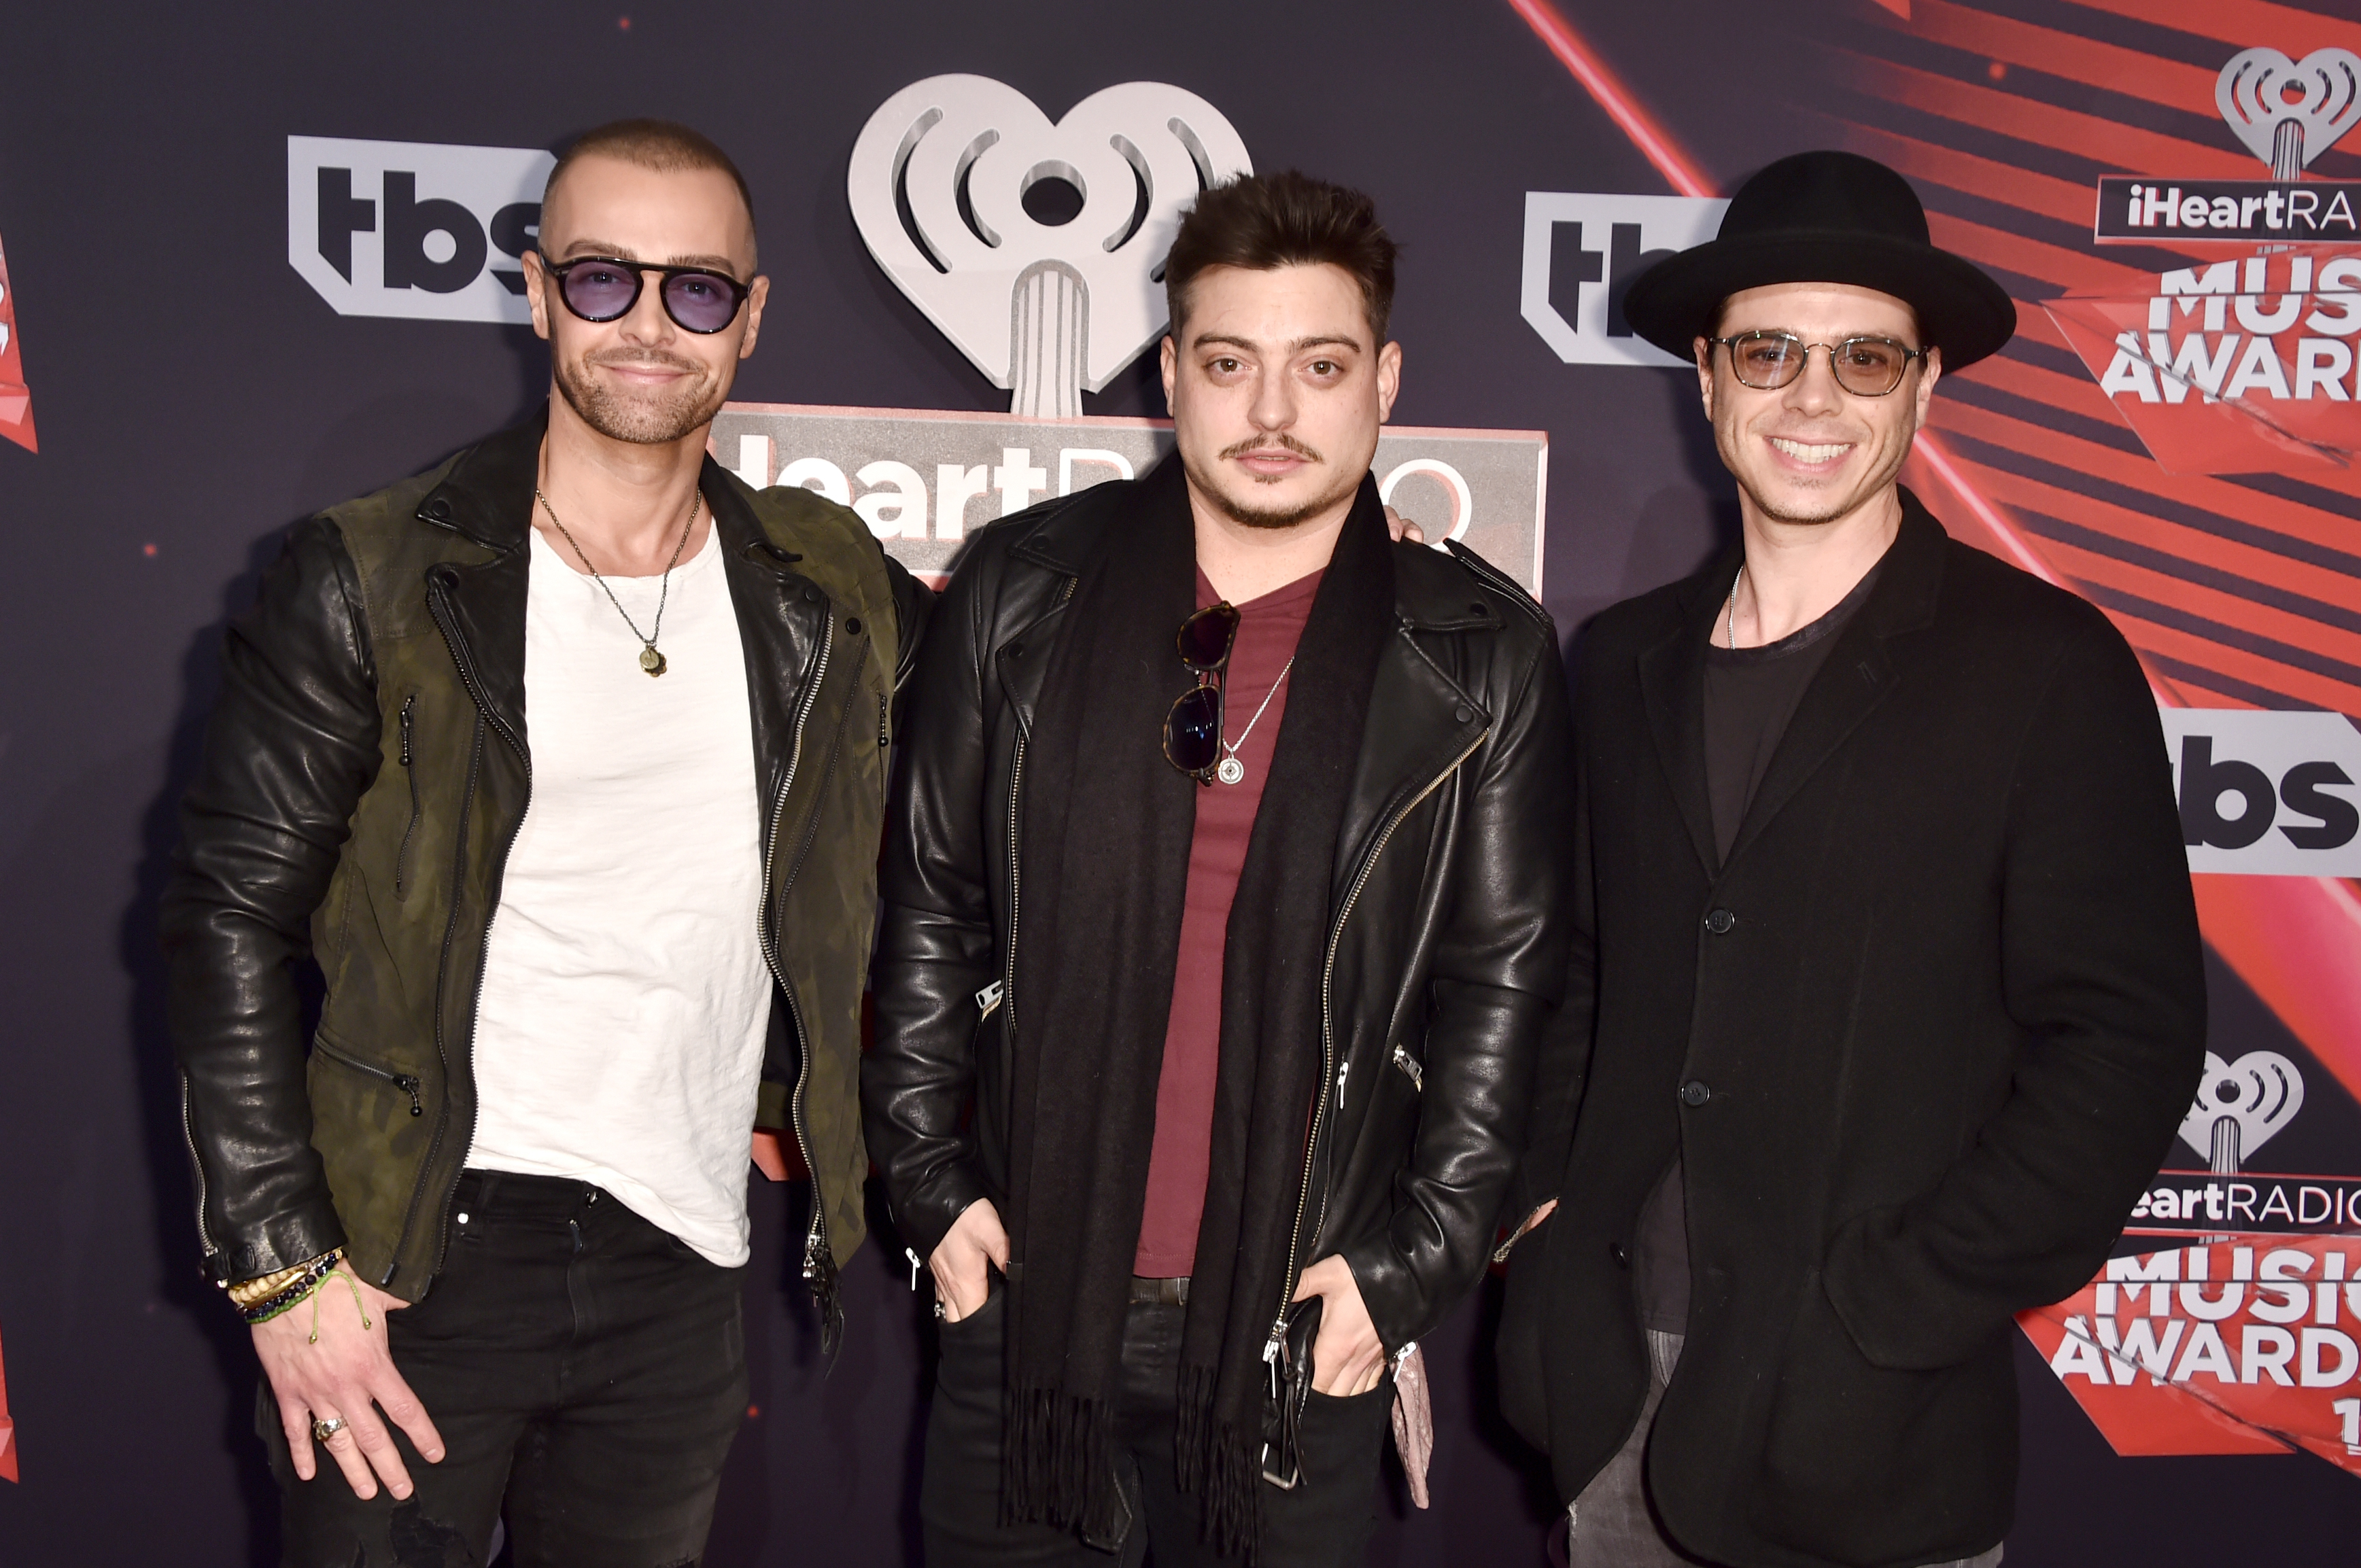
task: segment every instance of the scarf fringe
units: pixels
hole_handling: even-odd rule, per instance
[[[1045,1522],[1063,1529],[1079,1527],[1087,1540],[1114,1540],[1121,1536],[1128,1513],[1114,1481],[1111,1411],[1105,1401],[1078,1398],[1055,1388],[1027,1386],[1010,1390],[1003,1451],[1002,1508],[1004,1523]]]
[[[1249,1434],[1213,1415],[1218,1372],[1214,1366],[1184,1365],[1180,1372],[1176,1439],[1177,1484],[1180,1491],[1200,1498],[1202,1539],[1219,1555],[1253,1562],[1258,1547],[1258,1512],[1261,1481],[1258,1434]]]

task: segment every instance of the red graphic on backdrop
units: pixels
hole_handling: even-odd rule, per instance
[[[0,1478],[17,1483],[19,1477],[13,1421],[8,1413],[4,1361],[0,1361]]]
[[[5,249],[0,249],[0,434],[30,450],[38,450],[30,405],[30,394],[25,381],[17,339],[13,294],[6,269]]]
[[[2361,1255],[2361,1235],[2289,1237],[2258,1235],[2111,1260],[2103,1275],[2067,1301],[2020,1315],[2019,1322],[2061,1382],[2120,1454],[2174,1454],[2307,1451],[2361,1475],[2361,1279],[2350,1277]]]
[[[2297,471],[2307,467],[2346,468],[2361,441],[2361,402],[2356,402],[2355,334],[2361,330],[2361,253],[2308,248],[2202,263],[2155,275],[2151,293],[2072,295],[2048,302],[2048,313],[2134,431],[2166,472],[2186,474]]]

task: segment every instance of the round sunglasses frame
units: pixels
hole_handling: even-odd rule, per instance
[[[1912,360],[1924,360],[1926,348],[1912,348],[1897,340],[1879,334],[1857,334],[1832,344],[1806,342],[1791,333],[1760,330],[1706,340],[1710,345],[1726,348],[1734,378],[1752,390],[1779,390],[1792,385],[1805,374],[1813,348],[1827,350],[1832,376],[1841,389],[1853,396],[1880,397],[1890,395],[1903,384]],[[1839,356],[1841,351],[1861,343],[1873,343],[1896,348],[1904,356],[1890,384],[1875,391],[1858,388],[1848,382]],[[1739,343],[1776,340],[1797,345],[1800,351],[1793,360],[1795,369],[1785,378],[1767,385],[1750,380],[1740,367]]]
[[[726,330],[738,317],[751,293],[751,286],[708,267],[649,264],[607,256],[584,256],[555,263],[544,257],[541,264],[555,284],[555,291],[571,313],[585,321],[602,324],[623,319],[636,308],[646,289],[646,274],[653,272],[662,275],[657,295],[667,317],[681,330],[706,336]],[[633,287],[628,302],[612,314],[593,314],[579,306],[567,290],[568,276],[576,269],[588,265],[599,265],[631,276]],[[679,277],[693,277],[719,287],[732,301],[731,313],[717,325],[704,328],[682,320],[669,293],[672,283]]]

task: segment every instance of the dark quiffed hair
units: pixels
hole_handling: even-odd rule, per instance
[[[753,209],[746,181],[733,160],[711,139],[689,126],[657,118],[631,118],[608,123],[587,131],[573,140],[558,158],[544,191],[553,187],[572,162],[584,156],[600,155],[661,172],[689,170],[714,170],[727,174],[736,186],[752,223]]]
[[[1373,202],[1367,194],[1290,170],[1238,177],[1205,190],[1180,224],[1168,257],[1165,278],[1170,329],[1177,337],[1184,319],[1190,284],[1207,269],[1226,266],[1264,271],[1296,264],[1331,264],[1343,269],[1359,284],[1377,346],[1385,342],[1395,282],[1396,245],[1378,222]]]

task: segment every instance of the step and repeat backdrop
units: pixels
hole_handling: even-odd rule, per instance
[[[1165,325],[1157,270],[1179,214],[1208,179],[1291,165],[1369,190],[1402,246],[1403,395],[1376,464],[1387,497],[1434,538],[1459,538],[1540,596],[1569,641],[1597,609],[1693,570],[1736,526],[1689,373],[1629,333],[1620,293],[1657,257],[1711,237],[1729,192],[1772,158],[1838,145],[1902,169],[1926,199],[1937,240],[1990,269],[2018,301],[2019,334],[2005,354],[1945,381],[1906,477],[1955,534],[2101,605],[2139,651],[2163,713],[2209,955],[2213,1054],[2179,1138],[2098,1278],[2021,1321],[2024,1479],[2011,1565],[2348,1564],[2361,1550],[2361,14],[2350,0],[1663,0],[1645,7],[1523,0],[794,4],[20,7],[0,34],[0,1563],[265,1563],[277,1551],[245,1332],[200,1277],[152,916],[221,637],[291,521],[412,472],[525,412],[547,388],[520,291],[553,148],[600,120],[645,113],[689,121],[730,148],[752,181],[774,303],[713,449],[749,482],[805,485],[851,505],[914,571],[944,573],[972,530],[1048,496],[1142,471],[1170,447],[1152,353]],[[917,1472],[932,1329],[888,1221],[851,1273],[845,1348],[827,1360],[788,1256],[804,1189],[750,1173],[758,1241],[749,1316],[756,1392],[723,1489],[713,1563],[915,1563]],[[1428,1343],[1439,1427],[1428,1510],[1390,1476],[1373,1563],[1543,1563],[1554,1509],[1541,1465],[1491,1413],[1491,1281]]]

